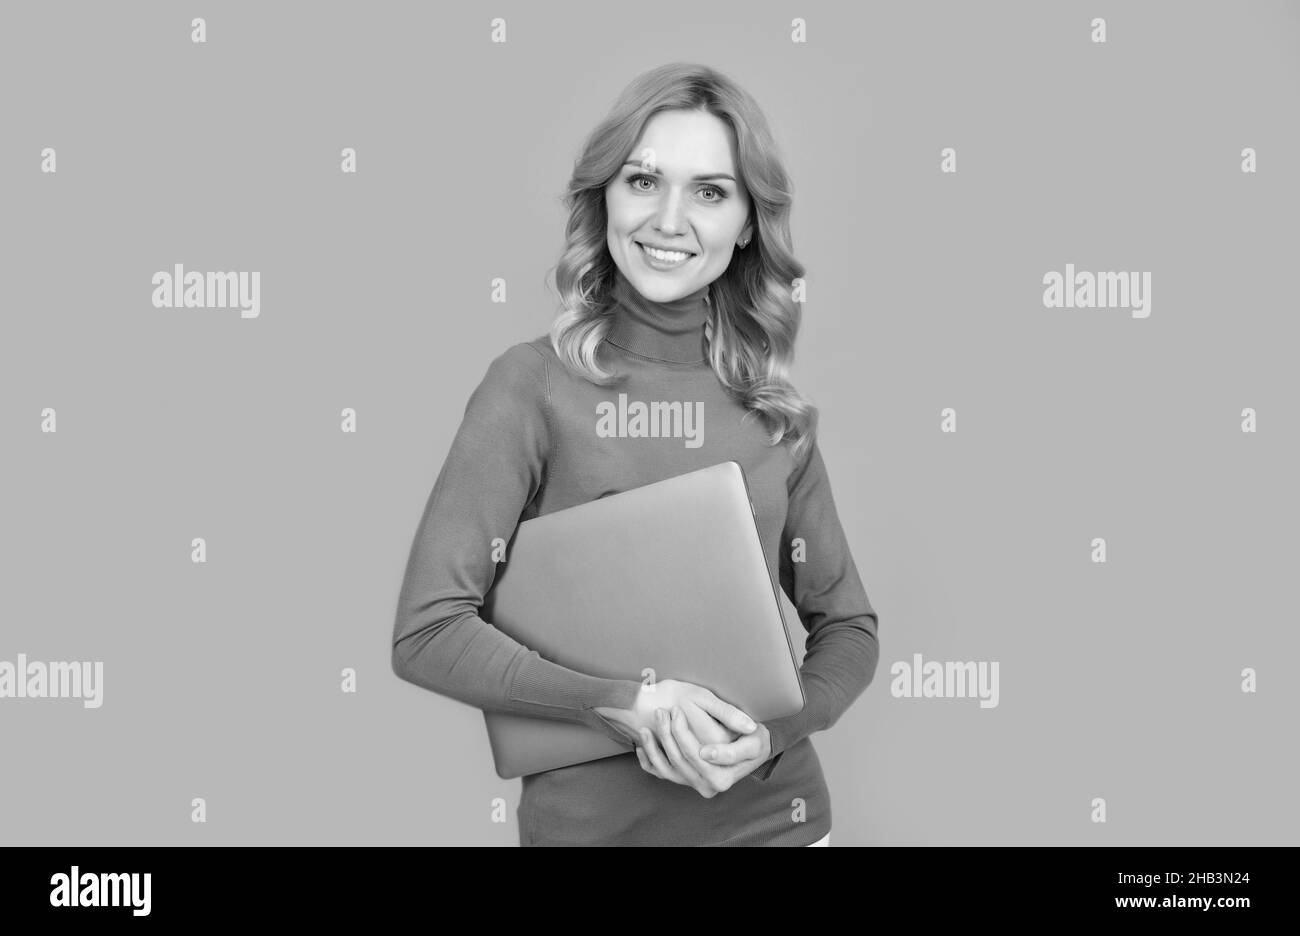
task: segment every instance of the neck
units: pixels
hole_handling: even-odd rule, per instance
[[[669,363],[696,364],[706,360],[704,327],[711,311],[706,299],[709,290],[707,285],[678,299],[662,302],[647,299],[640,294],[620,269],[616,269],[611,295],[614,304],[613,319],[606,340],[622,349],[644,357]]]

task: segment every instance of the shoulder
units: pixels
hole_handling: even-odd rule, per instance
[[[559,361],[557,354],[552,346],[549,334],[542,334],[527,341],[519,343],[514,347],[526,349],[549,368],[553,368]]]
[[[507,401],[516,405],[532,402],[545,407],[549,401],[549,365],[542,348],[537,345],[541,338],[511,344],[492,358],[475,393],[478,396]]]
[[[814,431],[810,438],[806,439],[798,454],[794,453],[792,443],[786,446],[791,460],[791,469],[787,477],[787,490],[791,491],[802,486],[825,472],[825,466],[821,453],[816,432]]]
[[[550,344],[549,336],[543,335],[529,340],[512,344],[494,358],[491,365],[499,368],[516,372],[521,371],[531,373],[546,373],[552,363],[558,360]]]
[[[513,375],[544,374],[546,369],[545,357],[537,343],[538,339],[511,344],[491,360],[490,369]]]

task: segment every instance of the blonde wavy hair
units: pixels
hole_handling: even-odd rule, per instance
[[[754,236],[746,248],[736,250],[726,271],[709,286],[709,310],[705,328],[708,362],[727,392],[764,420],[772,446],[788,440],[796,461],[814,444],[818,418],[818,408],[800,396],[788,378],[801,317],[800,305],[791,296],[792,283],[804,277],[805,269],[793,255],[789,230],[792,189],[764,115],[748,93],[711,67],[672,62],[643,73],[627,87],[586,141],[562,200],[569,212],[564,250],[554,270],[561,308],[549,332],[550,342],[563,365],[573,373],[603,387],[621,380],[623,375],[603,368],[596,356],[612,324],[612,289],[616,266],[609,252],[604,190],[624,164],[651,117],[664,109],[701,110],[716,115],[730,127],[737,143],[739,180],[750,197]]]

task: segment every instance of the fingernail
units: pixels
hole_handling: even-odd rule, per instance
[[[714,753],[714,749],[710,747],[705,747],[700,752],[702,757],[711,759]]]
[[[743,729],[747,732],[755,730],[756,726],[752,720],[747,719],[742,722]]]
[[[656,709],[656,721],[663,722],[666,717],[666,713],[664,709]]]

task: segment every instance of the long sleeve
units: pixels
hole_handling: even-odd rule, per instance
[[[781,539],[780,580],[808,634],[805,657],[800,669],[807,702],[799,713],[765,723],[771,735],[772,755],[768,763],[750,775],[765,781],[776,768],[783,752],[811,733],[831,727],[873,680],[878,660],[878,616],[869,602],[837,515],[827,470],[815,441],[790,479],[787,517]],[[793,555],[795,539],[803,540],[801,554]]]
[[[478,616],[484,598],[496,577],[493,540],[510,541],[522,514],[537,493],[545,477],[552,438],[548,364],[538,349],[520,342],[496,357],[472,395],[416,530],[400,593],[393,636],[392,667],[401,679],[484,710],[553,718],[587,725],[624,744],[626,740],[594,707],[631,708],[641,686],[637,681],[597,678],[550,662]]]

